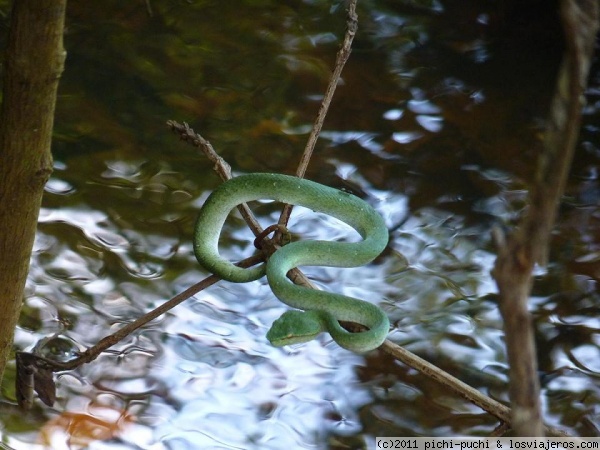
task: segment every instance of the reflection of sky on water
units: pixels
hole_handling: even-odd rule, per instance
[[[305,2],[297,9],[278,3],[270,10],[244,3],[220,2],[209,10],[184,2],[179,5],[153,0],[153,19],[128,4],[116,20],[110,6],[72,8],[68,63],[59,100],[54,175],[47,187],[16,347],[30,350],[40,338],[60,332],[83,349],[206,276],[192,254],[191,239],[195,214],[217,179],[194,149],[181,144],[163,128],[166,119],[189,120],[234,167],[235,172],[280,170],[292,173],[320,101],[344,20],[340,11]],[[363,197],[383,215],[390,230],[390,248],[371,265],[356,269],[305,268],[319,287],[380,303],[392,321],[391,338],[497,399],[506,400],[506,371],[501,322],[492,277],[494,250],[489,237],[491,226],[510,226],[524,209],[526,194],[520,158],[537,127],[527,119],[541,84],[520,75],[523,85],[511,96],[497,87],[510,82],[485,66],[498,56],[485,33],[497,22],[494,11],[448,12],[446,2],[435,2],[422,10],[398,10],[375,1],[360,11],[359,35],[309,169],[310,178],[350,190]],[[15,449],[35,448],[40,429],[69,414],[84,413],[96,418],[95,406],[134,417],[111,439],[91,443],[90,449],[285,448],[364,448],[375,436],[487,434],[497,425],[491,418],[405,367],[379,355],[358,356],[342,350],[327,336],[295,348],[275,349],[264,338],[268,327],[286,309],[261,281],[244,285],[221,283],[187,301],[117,345],[94,362],[57,378],[59,398],[55,409],[39,408],[24,421],[19,413],[4,413],[2,437]],[[576,160],[553,246],[551,266],[537,273],[531,305],[537,327],[546,414],[550,424],[581,429],[598,415],[598,218],[597,88],[591,87],[582,150]],[[291,221],[295,238],[354,240],[349,228],[325,216],[297,207]],[[250,233],[234,218],[227,225],[221,253],[235,260],[252,253]],[[263,202],[256,206],[263,226],[277,219],[276,207]],[[55,449],[66,448],[64,430],[56,427]]]

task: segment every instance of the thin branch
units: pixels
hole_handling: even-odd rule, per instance
[[[547,260],[548,245],[559,202],[564,190],[580,128],[582,101],[598,26],[598,6],[596,0],[562,0],[561,9],[567,49],[559,71],[556,88],[534,185],[530,189],[529,212],[524,216],[518,229],[507,239],[496,229],[495,238],[499,250],[493,274],[498,286],[500,297],[500,309],[503,317],[509,367],[510,387],[509,391],[512,408],[512,422],[517,436],[543,436],[541,411],[539,396],[540,391],[537,373],[537,362],[531,318],[527,308],[527,304],[532,282],[532,271],[535,263],[545,264]]]
[[[397,360],[418,371],[422,374],[434,380],[447,387],[456,394],[481,408],[498,419],[510,429],[512,426],[512,416],[510,408],[486,396],[474,388],[456,378],[439,368],[400,346],[387,339],[379,348],[391,355]],[[544,430],[548,436],[569,436],[565,432],[546,426],[545,425]]]
[[[348,8],[346,33],[341,47],[337,54],[334,69],[329,81],[326,91],[303,153],[296,172],[296,176],[303,178],[305,174],[318,138],[335,92],[337,86],[341,77],[341,73],[350,55],[352,43],[358,27],[358,17],[356,13],[356,6],[357,0],[351,0]],[[278,223],[283,226],[287,226],[294,205],[286,204],[280,216]]]
[[[180,139],[200,149],[209,160],[214,163],[213,169],[221,179],[222,181],[226,181],[232,178],[231,166],[221,157],[215,151],[210,142],[197,133],[186,123],[180,124],[177,122],[170,120],[166,124],[173,132],[178,134]],[[246,203],[238,204],[238,210],[248,225],[255,236],[259,236],[263,230]]]
[[[86,363],[92,362],[103,352],[146,324],[162,315],[197,293],[206,289],[221,280],[215,275],[211,275],[206,278],[173,297],[168,301],[130,323],[127,324],[112,334],[105,337],[93,346],[81,353],[78,357],[66,362],[61,362],[52,360],[36,355],[35,357],[46,364],[45,368],[54,372],[59,371],[72,370]],[[236,264],[241,267],[249,267],[262,261],[262,255],[256,255],[245,259]]]

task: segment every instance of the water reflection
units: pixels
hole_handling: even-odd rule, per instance
[[[238,171],[292,171],[317,109],[345,21],[341,4],[257,2],[173,2],[153,0],[151,18],[142,3],[69,4],[68,65],[61,87],[54,154],[57,165],[44,200],[23,313],[14,345],[29,350],[43,337],[56,333],[84,348],[206,276],[191,253],[191,237],[196,210],[217,182],[209,163],[168,134],[163,125],[168,118],[185,119],[204,134]],[[488,275],[495,259],[488,232],[493,225],[512,225],[523,210],[532,153],[557,51],[541,51],[515,31],[495,32],[503,24],[500,11],[450,1],[403,4],[376,1],[361,5],[359,35],[309,171],[310,178],[358,193],[383,214],[391,232],[389,250],[369,267],[346,270],[310,268],[306,272],[322,287],[379,303],[395,325],[389,337],[499,400],[506,401],[506,364],[494,283]],[[272,296],[263,281],[246,285],[222,283],[176,307],[80,370],[57,377],[59,399],[55,409],[37,408],[26,417],[14,412],[3,415],[2,437],[13,449],[41,448],[47,438],[55,449],[87,445],[93,449],[304,448],[367,448],[376,436],[489,434],[496,421],[412,370],[379,353],[360,357],[340,349],[326,336],[297,348],[273,349],[265,339],[267,328],[286,308]],[[536,277],[532,309],[536,322],[548,422],[582,434],[592,432],[597,419],[598,293],[598,142],[596,88],[592,85],[583,142],[554,239],[550,268]],[[294,233],[308,239],[353,239],[353,235],[330,219],[298,207],[293,220]],[[238,260],[252,251],[250,236],[238,219],[227,225],[223,254]],[[98,437],[81,425],[78,444],[68,424],[93,424],[108,432]],[[277,218],[273,205],[260,204],[262,224]],[[505,62],[506,55],[516,55],[523,65]]]

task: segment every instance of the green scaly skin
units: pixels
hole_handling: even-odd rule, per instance
[[[288,311],[276,320],[267,334],[268,339],[275,347],[312,340],[321,332],[326,331],[342,347],[357,353],[367,352],[380,346],[388,334],[390,320],[379,307],[365,301],[339,294],[321,291],[295,285],[285,277],[290,269],[300,266],[356,267],[369,263],[384,250],[388,242],[388,231],[382,218],[370,205],[353,195],[307,180],[279,174],[255,173],[236,177],[222,184],[211,194],[202,207],[194,230],[194,253],[201,265],[214,274],[227,281],[243,283],[259,279],[266,273],[270,287],[281,302],[303,311]],[[321,241],[302,241],[290,243],[276,251],[269,259],[267,263],[249,268],[241,268],[220,257],[218,249],[219,234],[230,211],[241,203],[260,199],[269,199],[301,206],[330,215],[352,226],[363,237],[362,241],[349,243]],[[368,327],[367,331],[351,333],[340,327],[338,320],[358,323]]]

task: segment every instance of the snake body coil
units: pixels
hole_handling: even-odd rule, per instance
[[[375,305],[358,299],[334,293],[311,289],[293,284],[286,277],[288,270],[300,266],[356,267],[369,263],[384,250],[388,241],[388,232],[382,217],[365,202],[356,196],[304,179],[279,174],[255,173],[233,178],[219,186],[208,198],[201,209],[194,231],[194,253],[201,265],[211,272],[225,280],[242,283],[259,279],[266,273],[269,284],[275,295],[284,303],[301,311],[289,311],[276,320],[267,334],[267,338],[275,347],[311,340],[322,331],[327,331],[340,346],[352,351],[361,353],[377,348],[386,338],[389,327],[389,321],[385,313]],[[301,206],[330,215],[352,226],[364,239],[358,242],[300,241],[291,243],[277,250],[266,263],[250,268],[240,268],[220,256],[218,249],[219,234],[230,211],[241,203],[260,199],[269,199]],[[367,331],[351,333],[339,326],[338,320],[356,322],[368,327]]]

